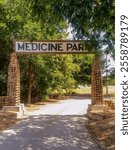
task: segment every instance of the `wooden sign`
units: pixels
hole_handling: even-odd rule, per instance
[[[57,41],[35,41],[31,42],[17,41],[14,42],[15,50],[15,52],[20,53],[67,53],[65,54],[72,53],[87,53],[89,52],[85,49],[85,45],[84,42],[80,41],[74,41],[70,40],[72,41],[57,40],[59,41],[55,40]]]

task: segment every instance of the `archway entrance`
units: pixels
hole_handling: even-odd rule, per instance
[[[35,42],[31,42],[15,41],[14,44],[15,49],[14,47],[15,52],[11,54],[10,59],[10,61],[8,71],[8,77],[7,92],[7,96],[4,100],[2,104],[4,106],[16,106],[20,104],[20,70],[19,63],[17,57],[18,54],[91,54],[85,49],[85,45],[83,41],[63,41],[58,40],[60,41],[51,41]],[[92,104],[95,104],[100,101],[100,103],[103,99],[103,95],[101,71],[99,60],[99,58],[96,54],[92,65],[91,82],[91,92]]]

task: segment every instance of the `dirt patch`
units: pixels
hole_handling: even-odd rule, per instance
[[[14,113],[10,112],[6,112],[0,111],[0,131],[4,130],[9,127],[13,125],[14,124],[15,124],[22,119],[17,119],[17,115]]]
[[[95,111],[93,112],[89,112],[91,117],[88,117],[88,128],[90,132],[94,139],[96,139],[98,144],[102,147],[103,150],[115,150],[115,113],[114,111],[110,111],[104,112]]]

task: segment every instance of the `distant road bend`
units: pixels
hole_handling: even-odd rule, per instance
[[[91,137],[86,127],[87,119],[84,114],[88,113],[87,112],[88,104],[90,104],[92,100],[88,99],[81,99],[77,98],[79,99],[72,99],[62,100],[57,103],[52,104],[48,104],[42,107],[38,110],[31,112],[28,113],[29,116],[24,119],[17,124],[4,131],[0,132],[0,150],[101,150],[99,146],[96,143]]]

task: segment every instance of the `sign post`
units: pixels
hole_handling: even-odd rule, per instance
[[[16,41],[14,42],[15,50],[16,53],[47,53],[45,54],[50,53],[63,53],[65,54],[72,53],[70,54],[75,53],[88,53],[87,49],[86,51],[85,43],[81,41],[71,41],[57,40],[59,41],[55,40],[57,41],[41,41],[43,42],[39,41],[35,42],[36,41],[30,42],[20,41]]]

